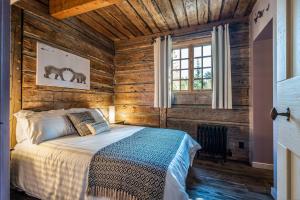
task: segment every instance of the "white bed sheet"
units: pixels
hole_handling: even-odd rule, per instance
[[[38,145],[31,145],[23,143],[16,145],[15,149],[12,153],[11,166],[11,183],[16,187],[35,197],[42,199],[67,200],[84,199],[82,200],[100,199],[102,200],[106,198],[98,198],[86,195],[89,164],[92,157],[98,150],[108,145],[127,137],[144,128],[145,127],[115,125],[110,131],[97,135],[81,137],[74,135],[64,137],[42,143]],[[186,134],[176,154],[169,167],[167,172],[164,193],[164,200],[184,200],[189,198],[186,192],[185,181],[190,164],[191,165],[196,152],[201,147],[190,136]],[[185,151],[187,147],[190,151]]]

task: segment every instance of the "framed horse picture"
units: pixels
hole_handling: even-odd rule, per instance
[[[36,82],[37,85],[52,86],[70,88],[82,89],[86,90],[90,90],[90,60],[81,57],[73,54],[50,46],[39,42],[37,44],[37,59]]]

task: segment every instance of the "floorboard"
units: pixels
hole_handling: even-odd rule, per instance
[[[243,163],[231,162],[226,162],[225,164],[217,163],[210,161],[203,161],[195,160],[193,167],[190,171],[187,181],[187,189],[188,193],[191,199],[216,200],[271,200],[270,191],[271,187],[273,184],[273,171],[269,170],[257,169],[253,168],[248,165]]]
[[[187,180],[187,190],[191,199],[196,200],[273,200],[270,195],[270,190],[273,183],[273,172],[269,170],[255,169],[244,163],[231,162],[227,162],[224,164],[218,163],[211,161],[202,161],[196,160],[193,166],[190,170]],[[12,190],[11,193],[11,200],[38,200],[26,195],[25,193]]]

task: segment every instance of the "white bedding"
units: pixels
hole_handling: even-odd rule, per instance
[[[16,187],[24,191],[30,195],[41,199],[66,200],[70,200],[81,199],[85,200],[96,199],[106,199],[86,196],[86,192],[89,164],[92,157],[98,150],[108,145],[127,137],[144,128],[145,127],[115,125],[110,131],[97,135],[93,135],[82,137],[75,135],[68,136],[44,142],[38,145],[22,143],[16,145],[15,149],[12,153],[11,168],[11,183]],[[167,171],[164,194],[164,200],[184,200],[189,198],[185,190],[185,181],[188,171],[189,166],[192,162],[196,152],[200,147],[190,136],[186,134],[179,149],[178,150]],[[189,152],[183,150],[187,147],[189,148]]]

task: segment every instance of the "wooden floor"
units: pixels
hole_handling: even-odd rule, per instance
[[[255,169],[245,164],[233,162],[227,162],[223,165],[210,161],[195,161],[193,168],[190,171],[187,181],[188,188],[187,189],[191,199],[196,200],[260,200],[271,200],[270,189],[272,185],[273,173],[272,171],[268,170]],[[11,198],[13,200],[37,200],[20,192],[12,191]]]
[[[216,200],[268,200],[273,198],[270,195],[270,191],[273,184],[273,171],[267,170],[257,169],[253,168],[248,165],[240,163],[232,162],[226,162],[224,165],[209,161],[198,161],[196,160],[193,167],[190,171],[187,184],[188,188],[187,189],[191,199]]]

